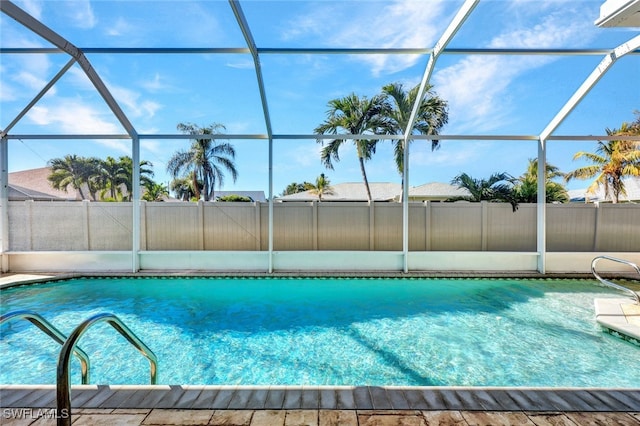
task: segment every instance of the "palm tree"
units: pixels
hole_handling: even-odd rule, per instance
[[[122,190],[121,185],[124,183],[122,166],[121,163],[109,155],[104,161],[101,161],[100,168],[100,175],[96,178],[100,183],[100,187],[102,188],[101,199],[104,199],[107,191],[108,191],[112,200],[116,200],[122,196]]]
[[[176,194],[176,198],[180,199],[183,201],[188,201],[195,198],[199,198],[200,194],[200,189],[197,187],[202,185],[196,185],[194,188],[194,183],[192,178],[187,176],[188,177],[177,178],[173,179],[170,184],[170,189]]]
[[[390,99],[392,108],[387,114],[390,121],[390,134],[404,134],[408,127],[410,118],[419,90],[419,84],[407,91],[406,91],[401,83],[393,83],[382,87],[383,94]],[[432,86],[428,84],[423,98],[420,103],[412,130],[414,134],[437,134],[448,121],[448,106],[446,101],[440,98],[431,90]],[[394,146],[395,162],[399,173],[403,174],[404,164],[404,145],[402,140],[396,139],[392,141]],[[431,140],[431,149],[436,150],[439,146],[439,140]]]
[[[127,200],[131,201],[133,194],[133,161],[131,157],[127,156],[121,156],[118,163],[120,167],[120,170],[118,174],[120,182],[125,187],[127,195]],[[145,159],[140,162],[140,183],[144,188],[151,186],[154,182],[152,179],[154,173],[151,168],[153,164]]]
[[[153,182],[153,183],[145,187],[145,192],[142,197],[143,200],[150,201],[162,201],[164,196],[168,196],[169,192],[167,188],[164,184]]]
[[[291,195],[297,193],[303,192],[307,190],[309,186],[313,185],[312,184],[306,181],[302,183],[293,182],[288,185],[287,186],[280,195],[281,196]]]
[[[566,174],[565,179],[568,183],[571,179],[595,179],[587,189],[587,193],[593,194],[600,187],[604,187],[605,198],[610,200],[614,203],[618,203],[621,195],[626,195],[624,178],[630,176],[640,176],[640,145],[637,141],[619,140],[611,140],[609,141],[598,141],[595,153],[580,151],[574,155],[573,160],[585,158],[594,164],[579,168]],[[623,123],[621,129],[615,130],[606,129],[607,134],[611,136],[619,135],[640,134],[640,126],[630,125]]]
[[[200,139],[196,137],[192,142],[190,149],[186,151],[178,151],[172,156],[167,165],[167,171],[172,174],[175,179],[185,172],[196,182],[201,181],[203,186],[204,201],[214,200],[214,186],[222,187],[224,181],[224,169],[230,173],[234,182],[237,180],[237,171],[234,163],[235,151],[232,145],[226,142],[219,142],[214,139],[204,138]],[[196,135],[210,135],[219,134],[218,130],[226,128],[221,124],[215,123],[207,127],[199,127],[190,123],[181,123],[176,127],[185,134]]]
[[[538,190],[538,159],[529,159],[529,161],[526,172],[517,179],[514,189],[518,201],[524,203],[536,203]],[[560,172],[559,168],[550,164],[546,164],[545,189],[545,199],[546,203],[560,202],[565,203],[569,201],[569,197],[566,188],[561,184],[552,180],[558,178],[564,178],[564,173]]]
[[[317,195],[319,200],[322,200],[323,195],[330,195],[334,193],[333,189],[328,178],[325,177],[324,172],[316,179],[316,183],[314,184],[307,183],[306,189],[312,194]]]
[[[475,202],[485,201],[498,202],[509,202],[512,206],[514,213],[517,209],[518,205],[513,188],[513,179],[508,173],[494,173],[487,179],[475,179],[465,173],[455,176],[451,183],[461,188],[468,189],[470,196],[452,198],[447,201],[454,201],[463,200]]]
[[[314,129],[315,134],[330,134],[337,135],[340,130],[348,134],[381,134],[389,132],[387,120],[385,118],[388,113],[390,106],[382,95],[377,95],[370,99],[366,97],[361,98],[354,94],[345,97],[329,101],[326,121]],[[368,199],[372,200],[371,193],[365,169],[365,161],[369,160],[375,152],[377,140],[373,139],[333,139],[326,143],[324,139],[318,138],[317,142],[324,146],[321,152],[321,160],[325,167],[333,170],[333,161],[340,161],[339,154],[340,147],[347,141],[352,141],[355,145],[361,172],[366,190]]]
[[[83,190],[83,185],[86,185],[94,200],[95,200],[95,185],[90,182],[98,175],[98,166],[99,160],[95,158],[88,158],[75,155],[67,155],[63,158],[57,158],[51,159],[48,163],[52,170],[48,178],[53,188],[68,192],[69,185],[78,191],[81,199],[86,199]]]

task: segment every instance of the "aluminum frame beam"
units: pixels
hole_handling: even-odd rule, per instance
[[[640,35],[637,36],[626,42],[609,52],[583,82],[570,98],[542,131],[539,137],[538,148],[538,188],[537,203],[537,250],[539,254],[538,265],[538,271],[545,274],[546,266],[545,256],[546,254],[546,141],[550,139],[550,135],[554,132],[580,102],[589,92],[618,59],[627,54],[640,48]]]
[[[63,37],[24,11],[8,0],[2,0],[0,3],[0,10],[49,42],[68,54],[75,59],[118,120],[130,136],[134,137],[137,133],[135,129],[106,86],[82,51]]]
[[[263,112],[268,138],[268,190],[269,196],[268,219],[268,272],[273,273],[273,215],[274,211],[273,198],[273,134],[264,81],[262,74],[259,53],[245,16],[238,0],[228,0],[233,11],[252,56],[254,63],[254,67],[262,105]]]
[[[437,60],[439,56],[457,32],[479,2],[479,0],[466,0],[443,33],[433,49],[431,53],[423,75],[412,111],[404,133],[402,142],[403,146],[403,177],[402,198],[403,208],[402,217],[403,229],[402,233],[403,243],[403,270],[406,274],[408,270],[409,233],[408,229],[409,221],[408,213],[409,169],[409,147],[418,112],[424,96],[428,82],[430,79]]]

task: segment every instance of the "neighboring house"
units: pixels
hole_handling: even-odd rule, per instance
[[[366,189],[363,182],[350,182],[348,183],[342,183],[331,185],[332,194],[323,194],[322,201],[368,201]],[[401,190],[401,185],[397,183],[373,183],[369,183],[373,201],[392,201],[397,197]],[[318,200],[318,195],[314,194],[310,191],[306,191],[298,193],[279,197],[274,200],[284,202],[299,201],[311,201]]]
[[[462,197],[471,195],[468,191],[446,183],[434,182],[409,188],[409,201],[443,201],[455,197]],[[343,183],[332,185],[333,194],[324,194],[322,198],[325,201],[367,201],[367,196],[364,184],[360,182],[354,183]],[[394,201],[398,202],[402,200],[402,186],[398,183],[370,183],[371,194],[374,201]],[[318,196],[308,191],[298,193],[280,197],[275,201],[309,201],[318,200]]]
[[[219,198],[231,195],[235,195],[247,197],[256,202],[266,202],[266,199],[264,191],[214,191],[215,200],[216,202]]]
[[[432,182],[426,184],[409,188],[409,201],[445,201],[451,198],[460,197],[466,197],[471,195],[469,191],[465,188],[461,188],[447,183],[436,182]],[[401,200],[401,193],[398,199]]]
[[[603,187],[599,187],[597,191],[592,194],[588,194],[586,188],[574,190],[569,190],[568,193],[570,198],[570,202],[611,202],[611,200],[605,198]],[[626,195],[620,195],[620,202],[640,202],[640,177],[633,177],[624,179]]]
[[[76,190],[70,187],[68,192],[61,191],[53,188],[47,178],[52,171],[49,167],[40,168],[8,173],[8,179],[9,201],[16,201],[32,200],[41,201],[60,201],[77,200],[81,199]]]

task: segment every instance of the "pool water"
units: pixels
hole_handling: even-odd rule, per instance
[[[6,289],[1,291],[1,312],[23,309],[34,310],[66,334],[91,315],[109,311],[125,322],[158,356],[158,384],[320,385],[637,387],[640,382],[640,348],[603,332],[594,317],[593,298],[622,296],[589,280],[312,278],[154,278],[82,278]],[[0,384],[54,384],[59,346],[26,321],[13,321],[1,326]],[[91,384],[146,384],[149,379],[149,363],[106,322],[92,326],[78,343],[91,359]],[[72,359],[72,383],[80,383],[79,362]]]

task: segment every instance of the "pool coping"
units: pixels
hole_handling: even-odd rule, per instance
[[[251,410],[455,410],[482,411],[587,412],[640,412],[640,388],[572,388],[500,387],[413,387],[391,386],[229,386],[183,385],[73,385],[71,391],[73,409],[176,409]],[[56,385],[0,385],[0,399],[2,408],[56,408]]]

